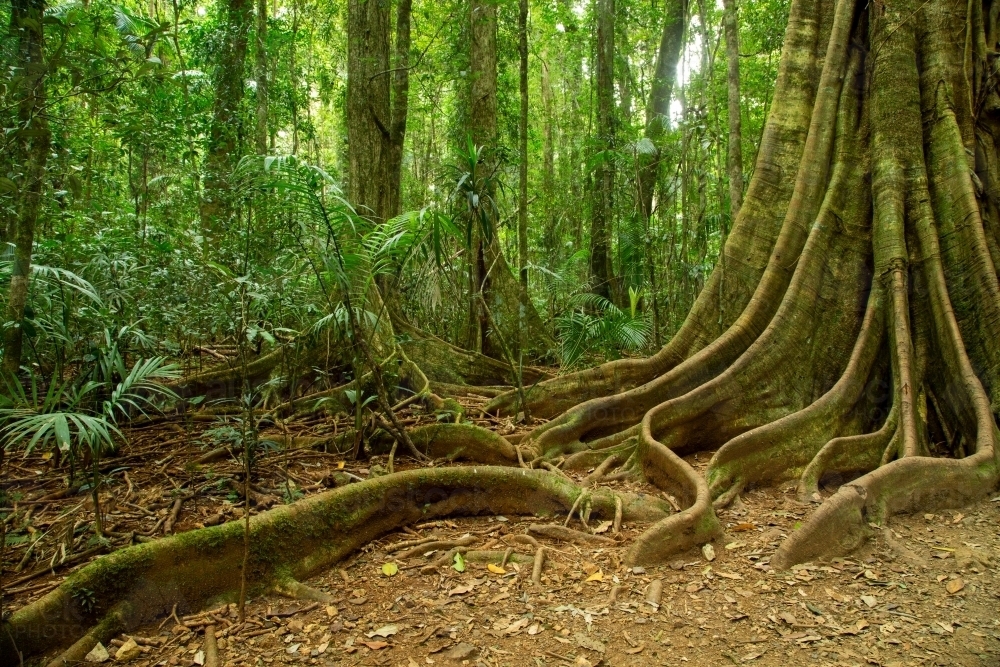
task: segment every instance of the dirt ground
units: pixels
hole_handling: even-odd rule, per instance
[[[583,546],[530,533],[547,550],[539,586],[531,582],[535,547],[522,537],[532,524],[564,523],[565,517],[476,517],[432,522],[384,537],[336,568],[305,583],[334,597],[329,605],[273,597],[251,600],[245,625],[237,625],[235,606],[169,619],[110,642],[108,662],[140,667],[190,667],[204,663],[205,624],[215,624],[221,665],[264,667],[275,665],[485,665],[780,665],[1000,665],[1000,496],[959,511],[896,517],[866,547],[847,558],[776,572],[767,563],[779,543],[816,506],[800,504],[789,488],[752,490],[719,516],[728,530],[709,550],[693,550],[660,567],[629,568],[621,563],[628,545],[646,526],[625,524],[617,535],[607,524],[589,523],[606,543]],[[40,457],[17,460],[12,495],[15,499],[4,557],[9,608],[25,605],[57,585],[69,572],[107,551],[134,542],[239,517],[235,462],[227,459],[203,465],[194,463],[215,445],[203,431],[215,424],[171,425],[136,431],[114,464],[102,503],[109,537],[96,541],[90,529],[93,513],[86,494],[58,494],[65,476]],[[268,453],[261,463],[254,512],[325,489],[339,473],[363,479],[384,470],[386,460],[346,461],[338,454],[304,450]],[[408,555],[393,545],[431,538],[462,541],[470,557],[437,564],[446,546],[428,555]],[[614,481],[607,486],[661,495],[654,487]],[[323,434],[331,424],[301,423],[296,433]],[[476,552],[494,552],[493,563],[473,560]],[[707,464],[709,453],[688,459],[699,468]],[[139,646],[114,655],[131,637]],[[570,527],[586,530],[576,516]]]

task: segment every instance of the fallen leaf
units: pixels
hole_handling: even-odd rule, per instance
[[[395,576],[398,572],[398,566],[392,562],[387,562],[389,563],[384,563],[381,567],[382,574],[388,577]]]
[[[385,648],[389,646],[388,642],[377,641],[372,642],[360,642],[372,650],[380,650]]]
[[[725,550],[732,550],[740,548],[746,545],[744,542],[735,541],[729,543],[725,545]]]
[[[939,626],[945,631],[951,635],[954,631],[954,627],[950,623],[946,623],[938,621],[937,624]]]
[[[574,638],[580,647],[603,654],[606,650],[605,644],[580,632],[574,634]]]
[[[111,658],[107,650],[102,643],[98,642],[94,647],[85,657],[86,662],[104,663]]]
[[[205,665],[205,654],[203,650],[200,650],[195,653],[193,660],[194,664],[201,666]]]
[[[487,565],[487,568],[490,572],[501,575],[506,574],[506,570],[502,567],[491,563]]]
[[[448,591],[448,596],[461,595],[466,594],[474,590],[475,586],[474,582],[469,584],[457,587]]]
[[[721,572],[717,572],[716,575],[726,579],[735,580],[742,580],[743,576],[737,573]]]
[[[321,654],[325,653],[329,646],[330,641],[326,641],[322,643],[317,647],[317,654]]]
[[[442,655],[448,660],[461,661],[470,659],[478,653],[478,648],[468,643],[461,642]]]
[[[877,604],[877,600],[874,596],[864,595],[860,597],[861,601],[866,604],[870,608],[874,608]]]
[[[133,638],[129,638],[118,650],[115,655],[116,661],[123,662],[129,661],[139,656],[141,652],[141,650]]]
[[[948,593],[953,595],[957,593],[962,590],[965,586],[964,580],[960,578],[956,578],[949,581],[946,585],[946,589]]]
[[[302,643],[291,644],[286,650],[286,653],[290,655],[297,653]]]
[[[332,618],[338,615],[338,610],[336,606],[326,606],[325,610],[328,617]]]
[[[458,572],[464,572],[466,568],[465,560],[461,553],[456,552],[454,556],[452,568]]]
[[[530,622],[530,620],[526,618],[521,618],[509,624],[508,627],[503,630],[503,634],[510,635],[514,634],[528,626]]]
[[[741,522],[732,527],[733,532],[743,532],[753,530],[757,527],[755,524],[750,522]]]
[[[602,521],[594,530],[594,534],[602,534],[608,531],[613,524],[613,521]]]
[[[710,562],[715,560],[716,556],[713,545],[709,543],[702,546],[702,553],[705,559]]]
[[[339,461],[337,465],[337,469],[340,470],[344,469],[345,463],[344,461]]]
[[[366,635],[370,638],[377,636],[387,638],[399,632],[398,626],[394,624],[390,624],[381,627]]]
[[[599,570],[591,574],[585,580],[585,582],[603,582],[603,572]]]

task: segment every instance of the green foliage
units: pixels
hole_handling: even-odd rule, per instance
[[[343,7],[302,0],[268,2],[267,36],[260,43],[268,64],[267,145],[271,157],[253,156],[257,101],[254,65],[258,41],[251,27],[234,124],[233,218],[215,238],[201,220],[217,89],[214,81],[230,29],[224,3],[141,3],[130,0],[73,0],[49,6],[45,19],[47,116],[53,135],[35,240],[28,308],[25,312],[23,365],[39,378],[38,410],[49,390],[59,392],[42,414],[70,412],[97,418],[140,359],[175,358],[189,371],[202,368],[191,348],[243,338],[255,356],[285,345],[294,350],[325,336],[350,350],[352,318],[372,332],[385,320],[385,309],[372,298],[372,285],[384,286],[413,325],[459,344],[468,320],[468,251],[474,233],[497,243],[510,267],[516,267],[516,196],[504,185],[516,183],[519,99],[515,5],[499,4],[497,145],[476,147],[469,138],[469,37],[465,6],[455,1],[414,5],[408,118],[402,160],[402,216],[374,222],[354,209],[341,188],[349,161],[345,127],[346,28]],[[659,342],[649,331],[658,305],[660,339],[676,329],[712,269],[732,224],[725,161],[728,118],[720,7],[692,5],[668,127],[659,147],[644,137],[645,109],[665,15],[663,4],[622,1],[617,4],[615,146],[607,151],[594,135],[593,10],[589,4],[531,3],[529,78],[529,299],[562,341],[562,362],[573,365],[602,356],[648,353]],[[750,0],[740,4],[744,163],[751,172],[773,89],[789,1]],[[25,158],[14,147],[24,75],[16,70],[16,36],[10,29],[10,3],[0,3],[0,280],[0,317],[6,318],[11,269],[9,252],[20,204]],[[594,170],[607,163],[615,167],[612,249],[616,291],[610,304],[578,296],[587,281]],[[641,220],[635,205],[637,159],[659,153],[662,167],[655,212]],[[96,431],[67,420],[72,441]],[[98,385],[84,393],[80,409],[68,407],[89,381]],[[325,368],[302,381],[330,382]],[[626,309],[630,291],[643,294]]]
[[[638,311],[641,294],[630,288],[630,305],[628,311],[623,311],[606,299],[598,295],[587,293],[581,294],[572,300],[573,310],[557,319],[557,327],[560,335],[561,359],[564,366],[571,367],[582,361],[586,356],[597,352],[614,357],[624,353],[640,351],[646,347],[651,334],[651,327],[647,317]]]

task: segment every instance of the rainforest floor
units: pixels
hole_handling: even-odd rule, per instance
[[[141,667],[191,667],[204,664],[203,631],[212,622],[219,638],[219,666],[480,665],[786,665],[1000,665],[1000,497],[961,510],[894,517],[867,546],[845,558],[775,572],[767,563],[777,547],[817,506],[798,502],[793,486],[751,490],[718,515],[727,531],[707,549],[694,549],[659,567],[629,568],[622,564],[628,545],[648,526],[626,523],[616,536],[606,525],[592,526],[609,543],[582,546],[530,533],[547,550],[540,585],[532,584],[533,547],[511,539],[550,519],[490,516],[434,521],[382,537],[337,567],[305,583],[334,596],[333,604],[304,603],[274,596],[250,600],[245,624],[238,624],[234,604],[189,616],[174,616],[111,641],[106,662]],[[19,608],[53,589],[73,570],[115,548],[241,517],[238,462],[227,455],[205,464],[197,461],[217,446],[205,433],[223,422],[181,418],[131,430],[119,455],[105,461],[106,486],[101,498],[106,538],[94,538],[89,493],[66,494],[66,473],[41,456],[14,459],[5,483],[13,504],[2,567],[8,610]],[[252,487],[253,513],[344,483],[346,474],[362,479],[385,472],[386,456],[355,462],[339,453],[302,449],[264,452]],[[426,537],[464,541],[468,550],[512,550],[513,558],[503,568],[470,561],[428,567],[442,552],[405,558],[393,545]],[[326,437],[350,425],[308,417],[288,424],[285,436]],[[528,428],[505,419],[476,418],[477,423],[512,437]],[[610,482],[602,486],[662,496],[654,487],[632,482]],[[703,472],[711,451],[686,459]],[[400,416],[411,425],[434,418],[413,413]],[[475,417],[478,399],[463,399],[470,417]],[[821,490],[829,496],[843,480],[830,480]],[[663,587],[658,603],[649,603],[651,588]],[[131,637],[139,648],[115,654]],[[566,473],[580,482],[587,471]],[[396,471],[414,465],[400,458]]]

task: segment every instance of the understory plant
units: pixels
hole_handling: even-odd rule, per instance
[[[638,309],[642,294],[634,288],[629,288],[629,307],[626,312],[607,299],[593,293],[583,293],[572,299],[570,311],[556,319],[560,340],[561,360],[565,367],[575,366],[591,354],[599,353],[612,359],[624,353],[634,353],[643,350],[651,339],[651,327],[648,317]]]
[[[116,450],[125,437],[119,427],[149,410],[158,408],[158,400],[176,398],[176,394],[162,383],[178,377],[177,368],[161,356],[137,361],[120,379],[108,388],[104,383],[91,380],[61,382],[54,379],[45,386],[31,373],[24,385],[17,377],[3,377],[4,394],[0,396],[0,446],[4,451],[19,450],[26,456],[38,449],[49,449],[57,462],[65,460],[70,467],[70,485],[78,467],[87,467],[89,478],[83,487],[90,491],[95,513],[94,531],[99,538],[103,536],[102,516],[99,499],[102,456]]]

